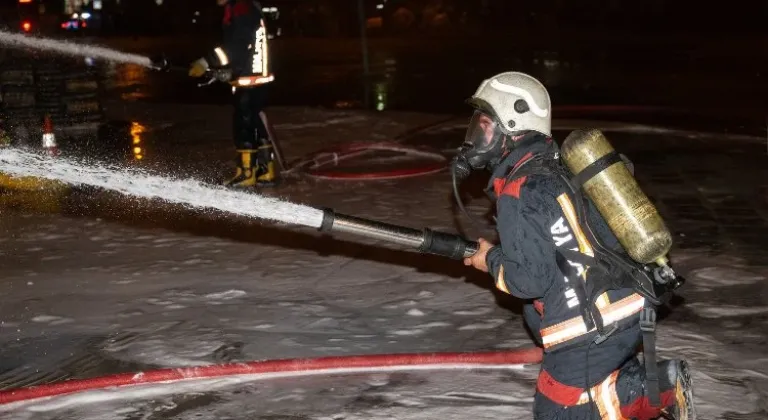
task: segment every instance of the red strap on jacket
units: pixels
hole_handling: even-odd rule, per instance
[[[537,385],[537,390],[542,394],[557,404],[563,406],[574,406],[579,404],[582,394],[584,394],[585,390],[581,388],[569,386],[561,383],[556,380],[547,372],[542,370],[538,376]]]

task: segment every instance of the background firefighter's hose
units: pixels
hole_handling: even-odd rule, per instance
[[[282,173],[286,174],[299,172],[311,178],[327,180],[349,181],[360,180],[386,180],[399,179],[434,174],[448,168],[448,158],[440,152],[421,148],[410,147],[402,143],[406,140],[438,128],[446,124],[455,123],[459,116],[453,115],[450,117],[415,129],[396,138],[391,141],[367,143],[363,142],[347,144],[337,147],[321,150],[301,159],[292,165],[290,169]],[[396,168],[362,172],[355,172],[331,169],[341,163],[368,154],[378,150],[400,152],[407,155],[424,157],[427,161],[422,165],[412,166],[408,168]],[[583,113],[606,112],[610,113],[635,112],[641,112],[650,113],[663,111],[667,108],[648,106],[644,107],[613,105],[596,106],[590,105],[568,105],[554,107],[554,111],[566,113]]]
[[[156,384],[198,379],[207,379],[247,375],[249,380],[261,380],[281,378],[323,375],[425,370],[507,369],[529,364],[541,363],[542,353],[539,348],[534,347],[509,351],[466,353],[418,353],[328,357],[309,359],[295,359],[273,360],[192,367],[163,369],[98,377],[80,380],[72,380],[32,387],[0,391],[0,405],[27,402],[38,399],[88,391],[152,384]]]
[[[379,180],[398,179],[426,175],[442,171],[447,167],[447,158],[441,153],[423,148],[408,147],[403,143],[412,138],[455,120],[456,116],[452,116],[421,126],[410,129],[388,141],[378,142],[355,142],[335,147],[324,149],[299,159],[281,173],[288,174],[300,172],[312,178],[330,180]],[[375,150],[381,150],[398,151],[405,154],[419,154],[431,161],[420,167],[413,167],[406,169],[395,169],[362,173],[349,173],[324,169],[332,164],[336,165],[340,161],[350,159],[370,153]]]
[[[421,176],[440,172],[448,168],[448,159],[442,153],[421,148],[410,147],[393,142],[379,142],[377,143],[356,143],[345,145],[341,147],[322,150],[303,160],[293,165],[291,171],[299,170],[309,177],[320,179],[341,180],[378,180],[399,179],[417,176]],[[371,153],[377,151],[397,152],[410,157],[422,158],[428,161],[422,164],[406,168],[394,167],[375,171],[357,172],[346,172],[342,170],[325,169],[331,166],[335,166],[342,162]]]

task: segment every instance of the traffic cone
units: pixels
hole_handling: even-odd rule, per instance
[[[42,147],[46,154],[50,156],[57,156],[60,154],[54,133],[53,126],[50,116],[46,113],[43,122]]]

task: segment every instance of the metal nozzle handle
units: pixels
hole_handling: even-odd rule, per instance
[[[322,224],[319,230],[326,232],[343,232],[365,237],[382,240],[392,243],[405,246],[420,252],[443,256],[458,260],[468,257],[476,253],[479,247],[477,242],[470,241],[458,235],[436,231],[426,228],[421,230],[354,217],[336,213],[331,209],[324,209],[324,216]]]

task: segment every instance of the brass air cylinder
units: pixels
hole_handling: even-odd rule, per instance
[[[583,184],[583,190],[592,201],[630,257],[637,262],[647,264],[655,262],[661,266],[666,266],[668,261],[667,256],[672,245],[672,236],[656,208],[642,190],[633,176],[622,161],[618,161],[599,172]],[[596,129],[579,129],[570,133],[564,141],[561,151],[563,161],[573,174],[577,175],[590,165],[602,157],[615,151],[602,132]]]

